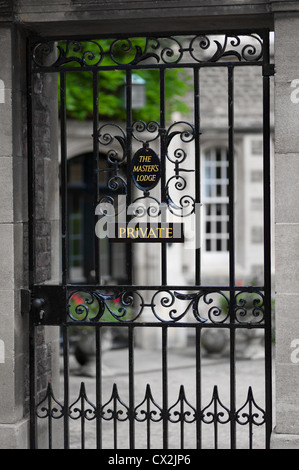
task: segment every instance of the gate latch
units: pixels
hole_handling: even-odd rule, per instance
[[[32,308],[39,314],[39,319],[42,320],[44,316],[45,312],[42,308],[45,304],[45,300],[42,298],[34,298],[34,300],[32,300],[32,294],[30,290],[28,289],[21,289],[21,313],[24,314],[29,314]]]
[[[45,310],[42,308],[45,304],[46,303],[44,299],[42,298],[35,298],[32,303],[32,306],[37,313],[38,311],[39,319],[42,320],[43,320],[45,314]]]

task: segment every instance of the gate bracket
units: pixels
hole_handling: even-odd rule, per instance
[[[24,314],[29,314],[29,313],[31,309],[31,291],[28,289],[21,289],[20,293],[21,297],[21,313]]]
[[[275,74],[275,65],[273,64],[264,64],[263,67],[263,76],[266,77],[274,76]]]
[[[66,295],[66,287],[59,285],[33,285],[31,307],[32,321],[37,325],[61,325],[66,319],[67,304]]]

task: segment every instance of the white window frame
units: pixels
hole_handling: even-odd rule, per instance
[[[204,211],[203,237],[204,243],[204,251],[208,253],[221,253],[228,252],[228,241],[229,237],[228,228],[228,205],[229,201],[228,194],[228,187],[229,183],[228,176],[228,153],[227,148],[220,146],[215,146],[204,150],[202,162],[202,199]]]

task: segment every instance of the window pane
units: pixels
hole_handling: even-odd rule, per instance
[[[227,251],[228,225],[228,183],[227,174],[228,166],[227,153],[226,149],[216,148],[208,152],[204,158],[204,176],[205,180],[203,181],[204,193],[203,201],[206,208],[205,214],[206,218],[204,226],[205,228],[206,241],[205,245],[206,251]]]

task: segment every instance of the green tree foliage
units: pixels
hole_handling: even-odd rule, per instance
[[[99,82],[99,119],[104,120],[116,120],[120,121],[126,119],[124,92],[126,74],[124,70],[117,69],[109,70],[101,70],[100,65],[98,74]],[[93,114],[93,77],[90,71],[67,72],[67,84],[66,95],[67,117],[80,120],[92,119]],[[147,122],[153,120],[160,121],[160,71],[156,69],[137,69],[132,72],[145,80],[146,102],[141,109],[133,110],[133,120],[143,120]],[[188,107],[184,101],[185,96],[188,89],[188,76],[184,69],[166,69],[165,82],[165,103],[166,119],[170,119],[172,112],[188,113]],[[129,52],[125,50],[124,45],[114,52],[121,60],[129,62],[137,51],[142,51],[144,47],[143,40],[138,38]],[[85,60],[96,60],[99,49],[95,42],[87,42],[85,46]],[[66,50],[65,44],[59,44],[65,56],[82,57],[83,47],[71,50]],[[112,43],[108,41],[100,41],[102,51],[109,50]],[[102,60],[102,65],[110,65],[108,54]],[[74,61],[74,65],[80,66]]]

